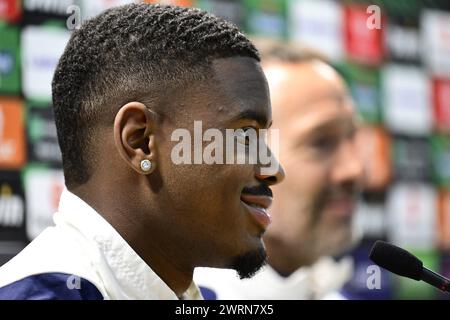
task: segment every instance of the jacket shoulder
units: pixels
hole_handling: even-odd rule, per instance
[[[0,299],[3,300],[102,300],[103,296],[94,284],[83,278],[65,273],[44,273],[30,276],[16,281],[0,288]]]

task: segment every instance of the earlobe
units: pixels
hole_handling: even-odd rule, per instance
[[[137,172],[141,174],[148,174],[154,171],[155,165],[155,154],[154,135],[156,120],[153,113],[143,104],[139,102],[130,102],[120,108],[115,118],[114,125],[114,141],[116,149],[123,160]]]

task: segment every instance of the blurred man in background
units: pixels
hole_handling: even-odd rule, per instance
[[[195,280],[202,287],[206,298],[230,299],[337,299],[344,298],[337,292],[352,275],[352,261],[348,258],[336,261],[331,257],[341,255],[355,244],[358,238],[352,224],[354,208],[362,174],[362,166],[355,148],[356,122],[352,101],[342,77],[320,56],[310,51],[279,43],[261,42],[258,46],[262,55],[263,68],[269,83],[273,113],[273,127],[280,130],[280,161],[285,169],[286,177],[284,183],[273,188],[275,199],[270,211],[274,220],[264,236],[269,265],[251,279],[239,280],[233,271],[203,268],[196,270]]]

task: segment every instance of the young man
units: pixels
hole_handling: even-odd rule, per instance
[[[269,265],[251,279],[239,280],[232,270],[198,269],[194,278],[198,284],[206,289],[205,298],[232,299],[313,299],[342,298],[337,292],[351,275],[351,261],[343,260],[338,264],[330,256],[339,255],[352,246],[356,239],[352,223],[355,202],[362,175],[362,165],[356,153],[354,137],[356,129],[355,114],[349,94],[341,76],[316,53],[287,44],[268,42],[261,42],[260,50],[262,55],[263,68],[269,83],[273,112],[273,127],[280,129],[280,160],[286,172],[286,180],[281,184],[273,188],[275,198],[270,211],[274,220],[264,236]]]
[[[261,237],[270,220],[265,211],[273,198],[269,187],[284,179],[281,167],[272,172],[264,171],[262,163],[237,165],[230,164],[182,163],[174,160],[174,131],[184,128],[195,137],[194,123],[200,120],[204,129],[213,128],[221,132],[227,129],[267,129],[272,119],[267,83],[260,67],[258,53],[249,40],[232,25],[200,10],[158,5],[133,4],[108,10],[87,22],[73,34],[59,62],[53,81],[53,102],[67,190],[63,191],[58,212],[54,215],[55,226],[48,228],[17,256],[0,269],[0,299],[201,299],[198,289],[192,281],[193,271],[196,266],[226,267],[235,269],[243,277],[250,277],[265,262],[265,253]]]

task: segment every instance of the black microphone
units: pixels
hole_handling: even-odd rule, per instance
[[[371,260],[381,267],[391,272],[401,276],[413,279],[417,281],[421,280],[445,292],[450,292],[450,280],[424,267],[422,261],[420,260],[409,252],[403,249],[383,241],[377,240],[373,246],[369,256]]]

